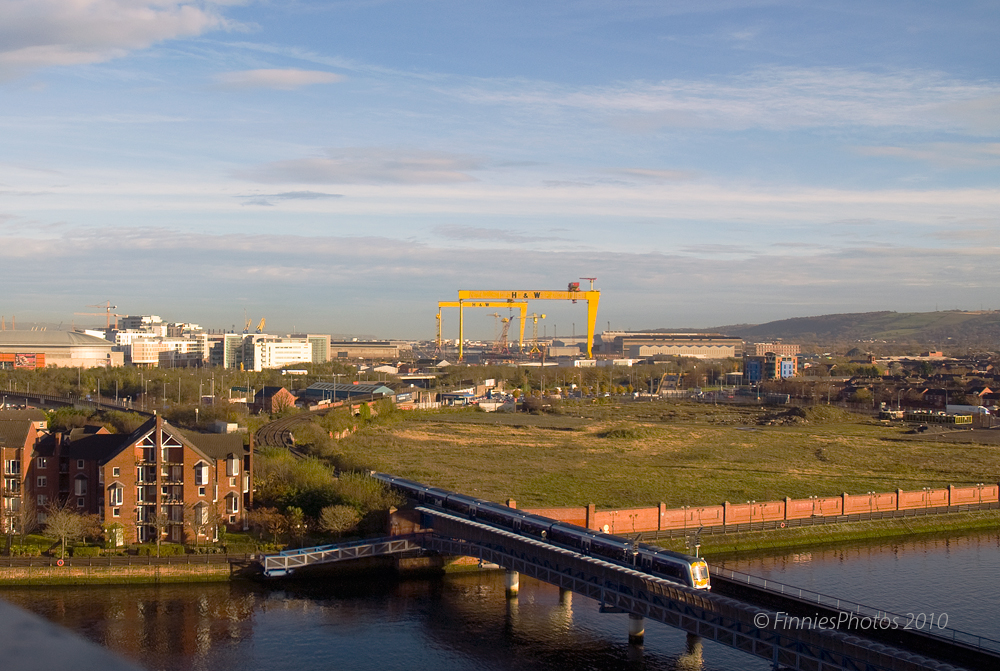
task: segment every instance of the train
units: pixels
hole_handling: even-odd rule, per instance
[[[703,559],[667,550],[572,524],[525,512],[496,503],[433,487],[387,474],[372,472],[372,477],[420,504],[482,523],[543,541],[589,556],[646,572],[690,588],[707,590],[711,588],[707,564]]]

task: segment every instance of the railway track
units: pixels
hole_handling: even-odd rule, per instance
[[[258,429],[254,436],[255,446],[265,446],[282,447],[297,453],[294,435],[294,429],[312,422],[315,417],[322,416],[333,410],[344,406],[346,402],[340,401],[320,409],[298,414],[272,421]],[[348,399],[351,404],[366,402],[376,400],[373,396],[366,395]]]

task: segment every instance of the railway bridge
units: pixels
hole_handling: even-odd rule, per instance
[[[873,618],[893,615],[829,597],[816,599],[817,595],[719,569],[712,575],[713,591],[696,590],[626,565],[607,561],[427,505],[418,506],[422,532],[380,539],[288,551],[263,558],[265,575],[277,578],[317,565],[377,555],[427,553],[472,557],[506,568],[505,583],[510,598],[516,598],[520,573],[599,601],[603,611],[629,613],[629,642],[641,643],[647,618],[688,632],[690,641],[712,640],[771,662],[775,669],[878,671],[907,671],[1000,668],[1000,643],[946,629],[934,634],[873,627]],[[796,617],[829,616],[838,626],[815,627]]]

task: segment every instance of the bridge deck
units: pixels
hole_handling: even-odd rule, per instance
[[[280,577],[285,576],[300,568],[362,558],[398,554],[424,550],[424,545],[420,542],[422,534],[413,534],[374,539],[285,551],[274,555],[264,556],[264,574],[268,577]]]

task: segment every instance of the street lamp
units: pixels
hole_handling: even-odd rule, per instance
[[[747,502],[750,507],[750,530],[752,533],[753,527],[753,518],[754,506],[756,503],[755,499]]]
[[[977,483],[978,494],[979,504],[979,508],[981,509],[984,483]]]
[[[925,508],[925,516],[929,508],[930,498],[929,500],[931,488],[929,487],[923,487]]]
[[[875,503],[875,497],[876,492],[872,491],[867,492],[869,497],[870,509],[870,520],[873,512],[874,501]]]

